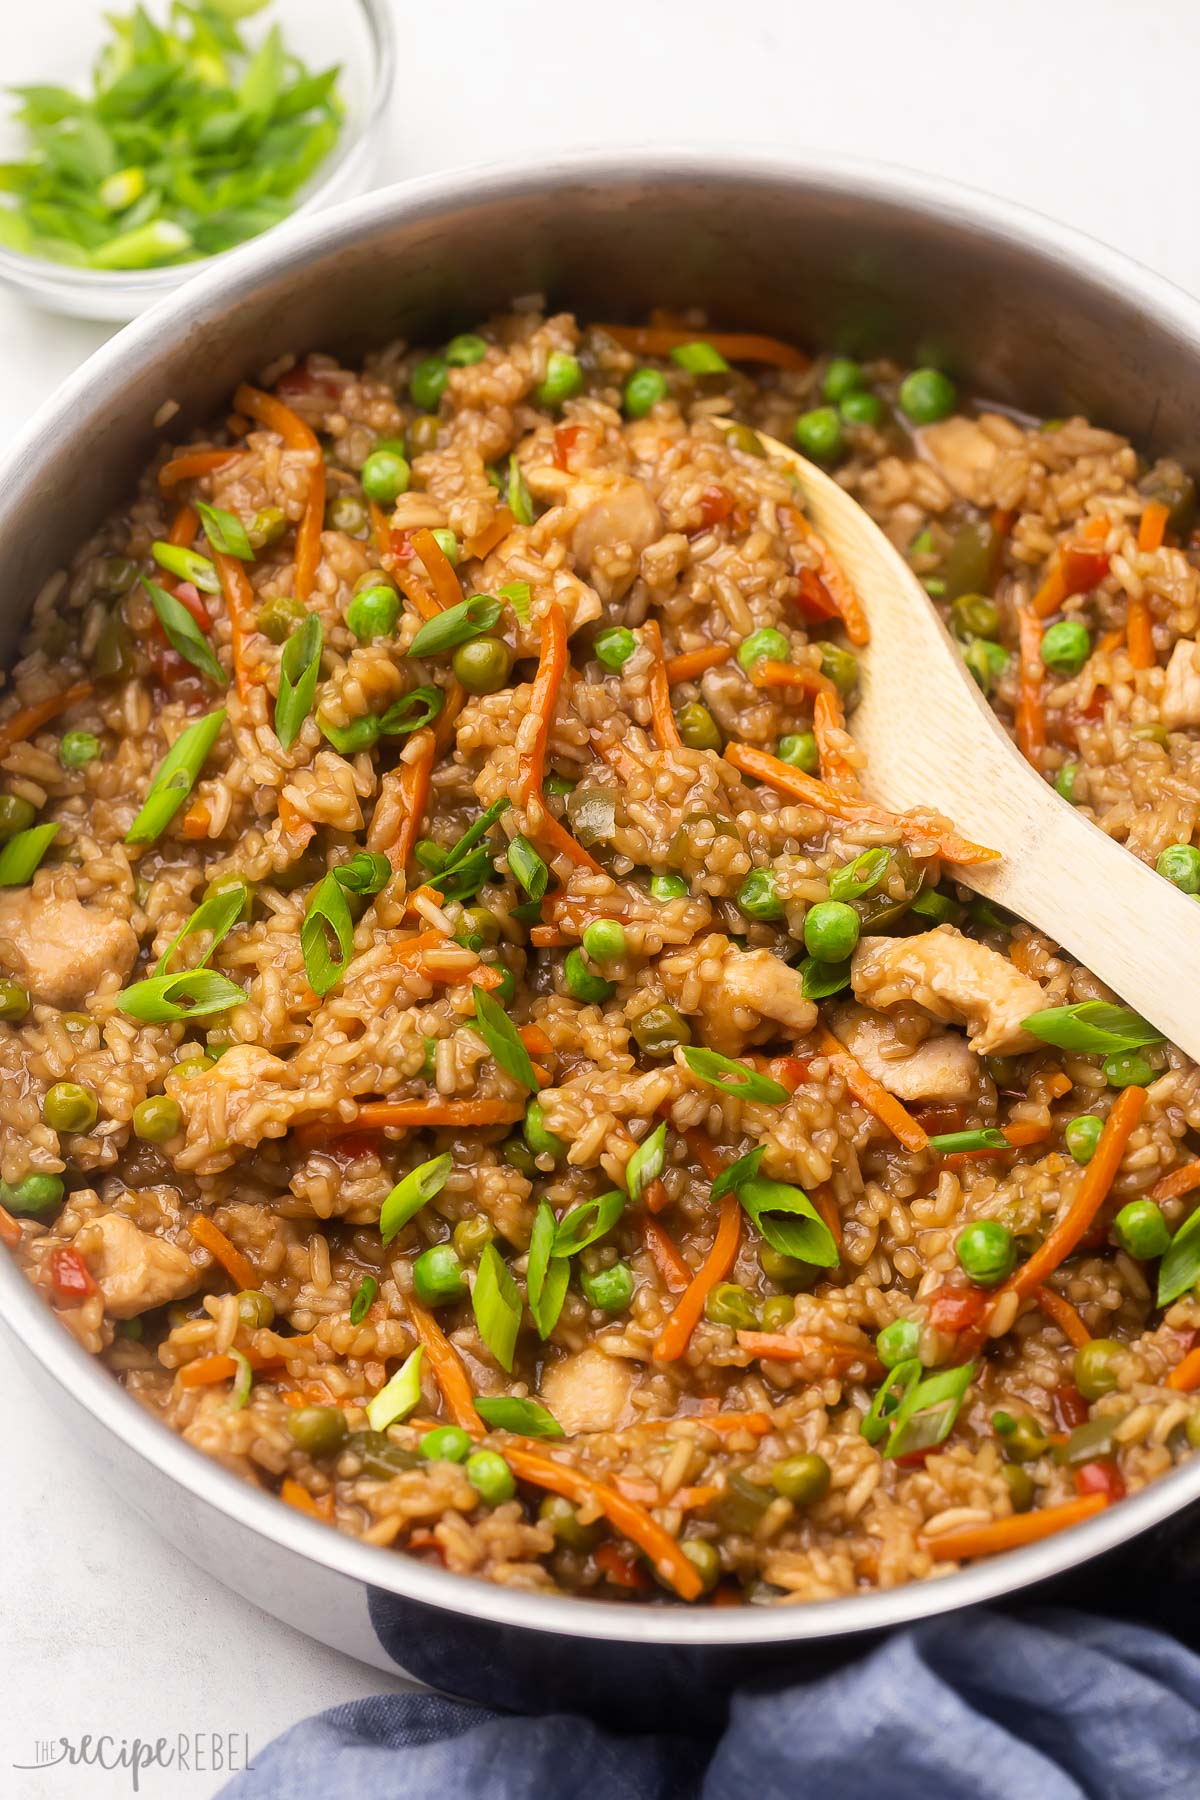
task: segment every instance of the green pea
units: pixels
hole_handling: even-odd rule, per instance
[[[265,601],[258,614],[257,625],[259,631],[275,644],[282,644],[289,638],[297,624],[307,616],[307,608],[298,600],[291,596],[274,596]]]
[[[1064,1137],[1068,1151],[1077,1163],[1085,1165],[1091,1161],[1103,1131],[1103,1120],[1095,1115],[1085,1114],[1072,1119],[1065,1128]]]
[[[286,1421],[288,1431],[295,1445],[312,1458],[320,1458],[332,1455],[340,1448],[347,1434],[346,1419],[340,1406],[312,1405],[290,1411]]]
[[[769,1295],[760,1305],[760,1316],[762,1330],[770,1332],[783,1331],[792,1320],[795,1314],[795,1301],[790,1294]]]
[[[43,1120],[51,1129],[68,1134],[87,1133],[97,1121],[99,1110],[98,1098],[90,1088],[74,1082],[59,1082],[49,1087],[43,1100],[42,1113]]]
[[[818,642],[816,646],[821,656],[820,667],[821,673],[834,683],[843,699],[851,693],[858,680],[858,662],[853,653],[829,642]]]
[[[1041,640],[1041,658],[1046,667],[1057,673],[1069,676],[1076,674],[1083,666],[1091,652],[1091,638],[1086,626],[1076,618],[1056,622],[1047,628]]]
[[[748,918],[762,922],[773,922],[784,918],[784,907],[777,894],[777,879],[774,869],[754,869],[744,877],[737,890],[736,901],[739,908]]]
[[[710,1541],[697,1537],[681,1539],[680,1548],[696,1570],[700,1578],[703,1592],[711,1592],[716,1586],[721,1576],[721,1564],[719,1552]]]
[[[512,657],[508,646],[500,639],[489,636],[481,636],[457,647],[452,658],[453,673],[469,694],[482,695],[495,693],[507,684],[512,664]]]
[[[964,1227],[955,1241],[955,1251],[960,1264],[970,1279],[978,1285],[992,1287],[1005,1279],[1015,1265],[1017,1252],[1012,1232],[996,1220],[980,1219]]]
[[[965,649],[963,654],[966,667],[984,694],[990,693],[1007,668],[1009,656],[1002,646],[989,639],[975,638]]]
[[[809,774],[817,775],[819,768],[819,757],[814,732],[808,731],[798,734],[787,734],[779,740],[776,753],[780,760]]]
[[[803,413],[796,420],[794,435],[797,448],[814,462],[829,463],[837,461],[844,453],[845,445],[839,413],[834,406],[822,406]]]
[[[585,1553],[595,1547],[604,1534],[605,1527],[603,1519],[587,1525],[580,1523],[576,1507],[565,1496],[546,1494],[539,1505],[538,1516],[541,1523],[549,1528],[557,1542],[566,1548]]]
[[[27,1016],[30,1009],[31,999],[28,991],[23,985],[12,979],[0,978],[0,1019],[13,1024],[19,1024]]]
[[[527,1106],[523,1123],[523,1132],[526,1143],[534,1156],[550,1155],[556,1162],[566,1153],[567,1145],[563,1139],[546,1127],[542,1108],[539,1100],[531,1099]]]
[[[691,1043],[691,1032],[686,1022],[675,1008],[667,1003],[662,1003],[645,1010],[630,1025],[631,1033],[642,1052],[650,1056],[669,1056],[675,1048]]]
[[[436,450],[438,441],[439,421],[436,415],[427,412],[412,418],[408,428],[408,442],[413,454],[429,453]]]
[[[289,527],[289,521],[286,514],[280,507],[272,505],[259,509],[247,528],[247,536],[252,548],[256,550],[270,547],[282,539]]]
[[[1113,1222],[1113,1234],[1121,1248],[1137,1260],[1148,1260],[1162,1255],[1170,1244],[1171,1235],[1161,1210],[1156,1203],[1148,1199],[1140,1199],[1129,1202],[1119,1210]]]
[[[432,1308],[458,1301],[467,1294],[467,1285],[464,1279],[460,1259],[450,1244],[431,1246],[414,1261],[412,1268],[414,1290],[419,1301]]]
[[[400,612],[400,600],[391,588],[381,586],[368,589],[355,595],[346,611],[346,624],[361,642],[368,642],[373,639],[390,635],[394,629]]]
[[[1145,1056],[1137,1052],[1116,1052],[1106,1057],[1102,1065],[1102,1071],[1109,1085],[1118,1088],[1135,1087],[1147,1087],[1155,1078],[1155,1069]]]
[[[445,360],[452,367],[464,367],[473,365],[483,360],[488,350],[488,345],[482,337],[474,333],[463,333],[457,335],[446,345]]]
[[[920,1337],[920,1328],[917,1322],[911,1319],[898,1319],[881,1329],[876,1338],[876,1353],[884,1367],[890,1369],[902,1362],[917,1356]]]
[[[31,827],[36,817],[36,809],[26,798],[10,793],[0,793],[0,839],[7,839]]]
[[[535,1178],[538,1172],[534,1157],[523,1139],[515,1136],[506,1140],[502,1147],[503,1158],[509,1165],[531,1180]]]
[[[748,671],[758,662],[764,660],[785,661],[790,657],[791,647],[789,639],[780,631],[774,628],[768,627],[755,630],[742,641],[737,653],[737,659],[742,668]]]
[[[941,371],[931,368],[921,368],[911,372],[900,385],[898,396],[900,407],[913,424],[923,426],[941,421],[954,412],[957,404],[957,393],[954,383]]]
[[[620,670],[637,649],[637,640],[634,633],[626,627],[612,627],[598,633],[594,641],[593,648],[597,660],[605,667],[615,672]]]
[[[1002,1466],[1001,1474],[1008,1488],[1013,1511],[1017,1513],[1027,1512],[1032,1507],[1035,1495],[1035,1487],[1032,1479],[1026,1470],[1018,1464],[1006,1463]]]
[[[568,952],[564,962],[563,974],[565,990],[570,997],[585,1003],[601,1004],[609,999],[615,991],[615,984],[591,971],[581,950],[573,949]]]
[[[622,1261],[594,1273],[581,1272],[580,1283],[583,1294],[591,1305],[614,1315],[626,1312],[633,1297],[634,1279],[631,1269]]]
[[[809,954],[821,961],[836,962],[843,961],[852,954],[858,942],[861,927],[858,913],[848,903],[837,901],[823,901],[811,906],[804,919],[804,943]]]
[[[182,1112],[177,1103],[167,1095],[155,1095],[146,1098],[134,1107],[132,1117],[132,1124],[135,1135],[144,1141],[159,1144],[167,1142],[177,1136],[182,1126]]]
[[[646,417],[654,406],[667,397],[668,385],[664,374],[656,369],[647,367],[637,370],[629,377],[624,390],[624,406],[629,416],[638,419]]]
[[[476,950],[493,947],[499,942],[501,931],[500,919],[491,910],[481,905],[475,905],[464,908],[455,933],[455,940]]]
[[[755,431],[747,425],[739,423],[730,427],[726,433],[726,442],[729,447],[758,459],[764,459],[767,453],[761,439]]]
[[[649,890],[652,897],[661,901],[667,901],[678,898],[688,897],[690,893],[689,885],[683,877],[676,874],[655,874],[650,878]]]
[[[757,1254],[761,1270],[768,1279],[791,1291],[802,1291],[812,1286],[820,1274],[818,1266],[777,1250],[764,1242],[759,1245]]]
[[[60,1175],[31,1173],[14,1185],[0,1180],[0,1204],[13,1214],[40,1214],[58,1205],[64,1195],[64,1183]]]
[[[269,1296],[259,1290],[248,1289],[239,1291],[236,1297],[237,1301],[239,1322],[250,1330],[270,1327],[274,1322],[276,1314],[274,1305]]]
[[[418,362],[411,371],[409,389],[413,403],[427,413],[433,413],[438,407],[448,381],[448,365],[445,358],[435,355]],[[410,426],[410,440],[413,430]]]
[[[1001,624],[999,609],[994,600],[984,594],[968,593],[957,597],[951,605],[950,614],[951,629],[956,637],[965,642],[977,637],[993,639],[997,636]]]
[[[1034,1418],[1028,1415],[1023,1415],[1017,1418],[1012,1428],[1005,1436],[1005,1448],[1008,1455],[1014,1462],[1023,1463],[1037,1460],[1050,1449],[1050,1439]]]
[[[61,1013],[59,1023],[73,1040],[82,1040],[90,1030],[96,1029],[95,1021],[87,1014],[80,1012]]]
[[[1070,803],[1075,804],[1075,790],[1080,769],[1078,762],[1071,761],[1064,764],[1055,775],[1053,785],[1060,796]]]
[[[882,424],[885,414],[883,399],[873,392],[863,390],[847,394],[839,404],[839,413],[845,424],[852,426],[876,428]]]
[[[464,1263],[474,1261],[495,1235],[494,1227],[486,1216],[479,1214],[455,1224],[450,1240],[455,1251]]]
[[[620,963],[627,955],[627,939],[623,926],[616,920],[602,919],[591,922],[582,933],[582,946],[588,957],[595,963]]]
[[[368,513],[365,505],[358,495],[346,492],[334,495],[327,503],[325,517],[326,528],[356,537],[365,530],[368,523]]]
[[[409,464],[403,457],[387,450],[377,449],[368,456],[361,469],[360,476],[363,489],[368,498],[381,506],[391,506],[400,494],[408,489],[410,478]]]
[[[60,763],[66,769],[79,769],[97,759],[103,753],[100,741],[94,734],[84,731],[71,731],[64,734],[60,741],[58,751]]]
[[[704,1310],[706,1319],[711,1323],[736,1329],[755,1329],[758,1323],[758,1317],[750,1295],[744,1286],[731,1282],[720,1282],[710,1291],[706,1299]]]
[[[1156,871],[1186,894],[1193,895],[1200,893],[1200,850],[1189,844],[1178,843],[1169,846],[1160,853],[1156,863]]]
[[[583,372],[577,358],[569,353],[555,350],[548,355],[545,376],[534,390],[534,396],[539,404],[548,407],[557,407],[581,392],[584,384]]]
[[[458,1425],[437,1426],[424,1434],[419,1441],[420,1454],[426,1459],[462,1463],[470,1453],[473,1441],[467,1432]]]
[[[1116,1389],[1118,1385],[1117,1364],[1124,1354],[1123,1347],[1112,1339],[1096,1338],[1076,1350],[1073,1369],[1075,1384],[1083,1398],[1091,1402]]]
[[[680,738],[685,746],[694,750],[706,750],[719,751],[722,746],[722,737],[715,720],[707,707],[699,702],[690,702],[682,707],[675,716]]]
[[[508,1463],[499,1453],[489,1450],[478,1450],[468,1457],[465,1466],[466,1477],[485,1505],[495,1507],[512,1498],[516,1492],[516,1483]]]
[[[214,1058],[201,1054],[178,1061],[171,1071],[176,1077],[185,1081],[190,1081],[205,1073],[214,1066]]]
[[[822,397],[834,404],[838,404],[850,394],[863,388],[865,379],[860,365],[852,359],[845,357],[835,357],[828,364],[822,384]]]
[[[771,1484],[777,1493],[799,1505],[811,1505],[823,1498],[829,1488],[831,1477],[830,1467],[824,1458],[814,1453],[793,1456],[773,1466],[770,1477]]]

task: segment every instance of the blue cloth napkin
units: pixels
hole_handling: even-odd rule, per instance
[[[256,1756],[255,1766],[223,1789],[223,1800],[395,1800],[396,1796],[506,1800],[819,1800],[1196,1800],[1200,1793],[1200,1656],[1159,1630],[1066,1610],[1030,1610],[1018,1616],[976,1610],[940,1618],[897,1632],[835,1672],[789,1685],[750,1684],[735,1694],[723,1733],[713,1741],[668,1734],[621,1736],[579,1717],[502,1715],[431,1694],[382,1695],[342,1705],[291,1728]]]

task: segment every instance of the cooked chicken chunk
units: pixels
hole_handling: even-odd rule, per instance
[[[571,542],[577,569],[596,588],[603,600],[620,599],[635,577],[639,555],[663,533],[662,517],[656,504],[641,481],[623,477],[606,484],[578,484],[570,491],[570,503],[580,511]]]
[[[569,635],[600,617],[601,603],[598,594],[566,566],[546,567],[544,550],[532,546],[533,530],[518,525],[484,561],[479,591],[494,595],[511,582],[522,580],[530,586],[532,606],[527,624],[516,619],[514,650],[517,657],[538,654],[546,599],[553,598],[563,610]],[[505,626],[512,624],[512,616],[505,614]]]
[[[852,959],[851,976],[855,997],[872,1008],[885,1010],[901,1002],[914,1002],[941,1020],[958,1020],[967,1024],[970,1048],[978,1054],[1017,1053],[1038,1048],[1038,1040],[1021,1029],[1021,1021],[1044,1007],[1041,987],[995,950],[965,936],[949,925],[909,938],[870,937],[861,941]]]
[[[998,454],[998,446],[977,421],[961,416],[955,416],[925,428],[919,435],[920,448],[927,459],[933,463],[950,487],[962,498],[979,504],[987,500],[986,486]]]
[[[1176,642],[1167,666],[1160,711],[1162,722],[1169,730],[1200,726],[1200,644],[1192,640],[1181,639]]]
[[[20,979],[36,1000],[65,1009],[77,1006],[94,994],[104,975],[112,971],[124,982],[138,954],[138,939],[129,923],[97,907],[82,905],[74,896],[38,886],[0,891],[0,969]]]
[[[802,994],[802,974],[765,949],[743,951],[717,935],[697,947],[663,959],[658,968],[667,998],[684,1012],[699,1015],[703,1020],[703,1042],[724,1055],[739,1055],[767,1019],[783,1026],[796,1037],[807,1035],[817,1020],[817,1007]]]
[[[610,1431],[624,1424],[633,1384],[633,1372],[629,1362],[591,1347],[548,1366],[542,1378],[540,1397],[567,1433]]]
[[[87,1223],[73,1240],[86,1262],[101,1292],[108,1315],[116,1319],[128,1319],[189,1294],[201,1284],[203,1272],[181,1248],[142,1230],[122,1214],[111,1213]]]
[[[887,1019],[849,1002],[833,1013],[832,1029],[860,1064],[893,1095],[907,1103],[927,1100],[958,1101],[970,1098],[975,1090],[976,1060],[964,1037],[953,1031],[935,1031],[916,1046],[904,1045]]]

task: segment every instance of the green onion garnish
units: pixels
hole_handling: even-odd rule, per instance
[[[237,1369],[228,1397],[219,1410],[224,1413],[240,1411],[246,1406],[250,1397],[253,1378],[253,1369],[247,1356],[240,1350],[231,1346],[227,1353],[234,1359]]]
[[[503,607],[502,600],[484,595],[474,595],[448,608],[422,625],[416,634],[407,652],[408,656],[426,657],[443,653],[488,632],[499,620]]]
[[[996,1128],[980,1128],[936,1135],[929,1137],[929,1148],[939,1155],[947,1156],[953,1154],[987,1149],[1006,1150],[1012,1147],[1003,1132]]]
[[[664,1120],[636,1148],[626,1165],[625,1176],[629,1199],[634,1202],[640,1200],[646,1186],[661,1175],[665,1166],[667,1125]]]
[[[525,837],[519,834],[510,841],[507,852],[508,865],[513,875],[532,899],[540,901],[545,894],[549,881],[549,871],[547,865]]]
[[[890,1429],[900,1405],[921,1381],[924,1371],[920,1358],[912,1357],[895,1364],[874,1396],[872,1404],[860,1427],[860,1434],[871,1444],[877,1443]]]
[[[821,1267],[835,1267],[840,1259],[834,1238],[807,1195],[797,1187],[755,1176],[738,1184],[736,1191],[738,1200],[769,1245],[778,1252]]]
[[[254,560],[254,552],[244,525],[237,515],[196,500],[194,504],[202,522],[207,537],[212,547],[220,553],[230,555],[239,560],[248,562]]]
[[[142,577],[142,583],[150,597],[156,614],[171,645],[177,653],[219,686],[228,686],[228,678],[207,638],[191,612],[178,598]]]
[[[723,356],[709,342],[697,341],[674,347],[670,353],[672,360],[687,372],[697,375],[728,372],[730,366]]]
[[[517,456],[515,452],[509,457],[507,503],[519,525],[530,526],[534,523],[534,516],[532,499],[518,462]]]
[[[849,863],[831,872],[828,883],[830,899],[849,902],[872,893],[879,885],[886,874],[892,860],[892,851],[883,847],[874,847],[863,852]]]
[[[401,1367],[367,1404],[366,1413],[371,1430],[383,1432],[392,1424],[400,1421],[416,1410],[421,1398],[420,1380],[423,1346],[418,1345],[409,1355]]]
[[[14,887],[28,884],[61,827],[57,822],[29,828],[14,835],[0,850],[0,887]]]
[[[626,1196],[617,1190],[613,1190],[585,1202],[568,1212],[557,1225],[552,1252],[555,1257],[568,1258],[595,1243],[612,1229],[625,1210]]]
[[[1069,1052],[1107,1054],[1163,1041],[1163,1034],[1130,1009],[1102,1001],[1090,1001],[1074,1005],[1042,1011],[1022,1021],[1023,1029],[1042,1041]]]
[[[569,1282],[570,1268],[568,1260],[553,1255],[557,1225],[554,1213],[548,1202],[543,1199],[539,1202],[530,1239],[526,1273],[526,1294],[529,1310],[539,1334],[543,1340],[549,1336],[559,1318]]]
[[[428,1201],[437,1195],[445,1185],[453,1166],[452,1153],[446,1152],[417,1166],[402,1178],[387,1196],[381,1209],[379,1225],[382,1242],[387,1245]]]
[[[802,976],[801,988],[804,999],[820,1000],[842,991],[850,985],[850,959],[838,961],[825,961],[810,956],[805,958],[800,965]]]
[[[280,658],[279,671],[279,687],[275,708],[275,732],[284,750],[290,749],[312,709],[319,673],[323,642],[323,630],[319,614],[309,613],[303,623],[286,641]]]
[[[325,876],[314,891],[302,924],[300,938],[307,979],[314,993],[321,997],[341,979],[352,953],[354,924],[343,887],[333,872]]]
[[[433,685],[421,685],[393,703],[379,720],[379,734],[383,736],[396,736],[407,735],[430,724],[440,713],[444,705],[445,697],[442,690]]]
[[[347,862],[334,868],[331,873],[341,887],[360,896],[370,896],[380,892],[392,876],[392,869],[387,857],[380,853],[358,851]]]
[[[246,916],[250,897],[248,886],[237,882],[203,901],[160,957],[154,973],[159,977],[167,972],[176,951],[185,940],[203,931],[211,933],[210,943],[198,966],[205,966],[233,926]]]
[[[220,733],[226,718],[225,708],[219,708],[186,728],[165,755],[153,778],[144,803],[125,838],[127,846],[156,842],[183,804]]]
[[[789,1097],[787,1089],[772,1079],[761,1075],[740,1062],[709,1049],[685,1047],[682,1054],[691,1072],[733,1098],[777,1105],[785,1103]]]
[[[221,591],[220,579],[213,563],[207,558],[187,548],[162,541],[155,541],[151,547],[153,557],[161,567],[182,580],[190,582],[200,591],[216,595]]]
[[[517,1031],[499,1003],[480,986],[474,988],[474,1004],[476,1024],[497,1066],[527,1090],[536,1093],[539,1086],[530,1056]]]
[[[765,1154],[765,1146],[760,1145],[736,1160],[715,1179],[710,1190],[710,1201],[715,1203],[728,1192],[736,1192],[742,1184],[755,1178]]]
[[[349,1315],[350,1323],[356,1326],[362,1322],[378,1295],[379,1283],[375,1277],[368,1275],[363,1278],[352,1299]]]
[[[529,583],[522,581],[514,581],[503,586],[498,590],[501,597],[508,601],[521,624],[528,624],[531,608],[531,591]]]
[[[133,984],[118,995],[116,1003],[121,1011],[142,1023],[168,1023],[197,1018],[226,1011],[246,1000],[243,989],[220,972],[201,967],[169,975],[156,975]]]
[[[974,1363],[939,1371],[907,1389],[891,1420],[891,1432],[882,1455],[888,1459],[935,1447],[948,1437],[956,1420],[966,1391],[975,1373]]]
[[[567,1433],[548,1410],[532,1399],[507,1396],[479,1397],[475,1402],[476,1410],[489,1429],[506,1431],[532,1438],[548,1440],[564,1439]]]
[[[488,1243],[481,1254],[471,1298],[476,1323],[482,1340],[501,1367],[511,1375],[521,1315],[521,1298],[511,1272],[493,1244]]]
[[[1189,1289],[1200,1275],[1200,1207],[1178,1229],[1162,1257],[1159,1267],[1157,1303],[1160,1307],[1168,1305]]]

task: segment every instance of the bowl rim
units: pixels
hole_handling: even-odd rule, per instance
[[[584,1639],[688,1647],[798,1643],[882,1630],[1013,1593],[1068,1570],[1131,1539],[1200,1498],[1200,1456],[1070,1530],[947,1575],[833,1599],[759,1608],[632,1607],[618,1602],[517,1590],[447,1571],[337,1533],[250,1486],[149,1415],[62,1327],[7,1255],[0,1258],[0,1317],[44,1371],[121,1443],[195,1498],[271,1543],[354,1582],[487,1623]],[[1038,212],[940,177],[854,158],[768,146],[683,145],[592,149],[453,170],[387,188],[271,231],[172,292],[95,352],[39,409],[0,467],[0,528],[15,520],[59,436],[88,429],[165,333],[177,337],[211,321],[264,278],[304,274],[313,248],[325,255],[358,242],[383,224],[504,199],[543,197],[577,184],[731,179],[813,187],[839,197],[918,207],[945,224],[1010,242],[1110,289],[1200,352],[1200,302],[1131,258]]]

